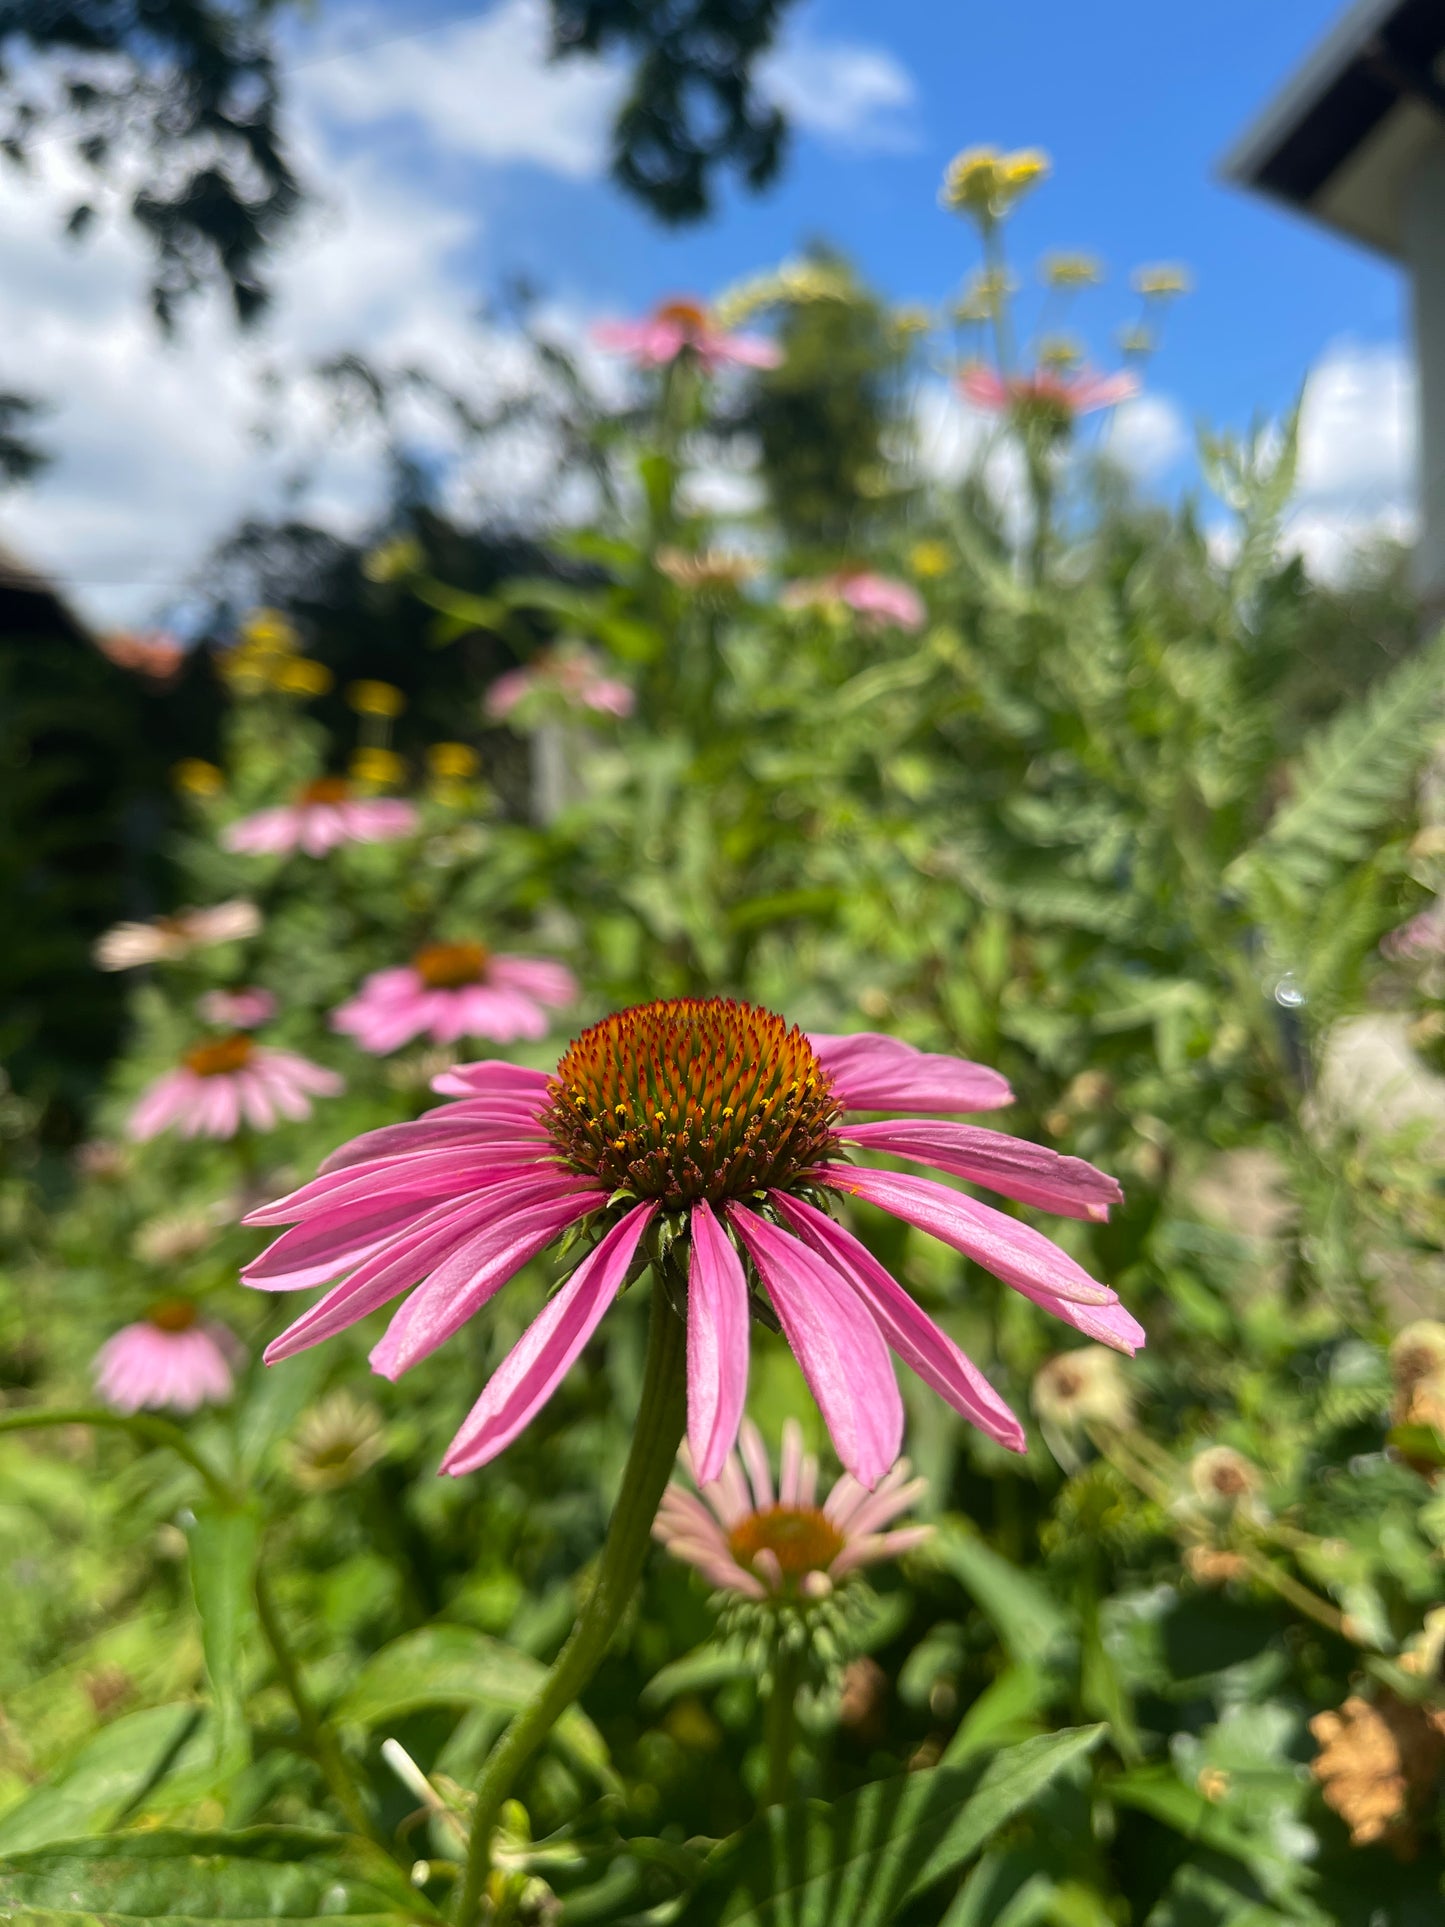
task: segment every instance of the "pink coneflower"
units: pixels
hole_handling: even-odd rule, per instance
[[[1045,418],[1055,425],[1066,427],[1076,416],[1119,405],[1137,394],[1139,385],[1136,376],[1126,370],[1110,375],[1084,370],[1069,374],[1041,368],[1027,375],[1006,377],[977,364],[963,371],[958,384],[965,398],[987,411]]]
[[[657,1001],[604,1018],[567,1047],[553,1076],[500,1061],[462,1066],[435,1079],[434,1089],[460,1099],[417,1120],[370,1132],[333,1153],[311,1184],[248,1217],[250,1223],[293,1225],[244,1274],[250,1284],[278,1291],[339,1281],[268,1349],[268,1359],[285,1358],[345,1328],[416,1286],[371,1354],[373,1369],[393,1379],[436,1349],[566,1228],[587,1220],[597,1242],[494,1374],[448,1450],[442,1469],[458,1474],[486,1464],[521,1432],[552,1394],[635,1267],[658,1257],[660,1238],[688,1262],[688,1437],[700,1480],[715,1480],[736,1437],[746,1395],[751,1302],[765,1293],[821,1409],[844,1466],[871,1489],[898,1456],[904,1415],[888,1347],[981,1429],[1012,1449],[1025,1449],[1021,1425],[970,1361],[861,1244],[818,1205],[836,1194],[859,1197],[940,1238],[1084,1333],[1132,1353],[1145,1335],[1115,1296],[1034,1228],[932,1179],[850,1166],[855,1147],[922,1162],[1028,1204],[1101,1221],[1121,1195],[1116,1182],[1082,1161],[988,1129],[933,1119],[853,1123],[850,1113],[896,1109],[939,1114],[993,1108],[1011,1100],[1008,1084],[990,1069],[874,1035],[807,1037],[773,1013],[728,999]]]
[[[114,971],[156,963],[181,961],[195,949],[226,942],[243,941],[255,936],[261,928],[261,916],[256,904],[244,899],[235,899],[204,908],[188,908],[148,922],[122,922],[105,933],[96,943],[93,955],[99,968]]]
[[[544,652],[533,663],[504,673],[491,684],[486,697],[486,712],[495,720],[507,720],[526,699],[535,695],[553,694],[567,706],[624,718],[632,713],[635,703],[634,693],[627,683],[603,674],[593,653],[575,649]]]
[[[1387,934],[1380,942],[1380,951],[1390,962],[1405,962],[1445,954],[1445,919],[1436,906],[1416,915]]]
[[[225,1402],[233,1391],[233,1368],[245,1355],[233,1334],[218,1322],[201,1320],[196,1306],[188,1300],[172,1299],[154,1306],[145,1320],[128,1325],[114,1334],[99,1351],[93,1364],[98,1395],[114,1410],[124,1414],[161,1407],[188,1413],[207,1403]]]
[[[133,1139],[147,1140],[172,1127],[187,1137],[233,1138],[244,1122],[262,1131],[272,1129],[282,1117],[298,1121],[311,1115],[310,1095],[335,1095],[345,1087],[341,1077],[295,1053],[257,1044],[249,1035],[240,1032],[198,1045],[187,1053],[178,1067],[165,1073],[146,1089],[127,1121],[127,1132]]]
[[[784,588],[779,598],[782,606],[793,609],[841,603],[860,617],[865,627],[875,630],[892,626],[914,634],[926,621],[927,609],[918,593],[906,583],[863,570],[843,570],[827,577],[796,581]]]
[[[591,331],[598,346],[628,355],[640,368],[669,366],[683,354],[691,356],[706,375],[714,375],[720,367],[732,365],[768,370],[779,365],[783,356],[776,344],[758,337],[727,333],[714,325],[705,306],[687,298],[662,302],[641,321],[599,324]]]
[[[303,786],[291,804],[263,810],[232,823],[221,835],[226,850],[248,854],[288,854],[298,850],[318,858],[342,843],[382,843],[412,834],[420,819],[415,805],[405,799],[356,796],[346,778],[322,777]]]
[[[490,952],[477,941],[426,944],[407,965],[369,975],[358,994],[331,1015],[332,1028],[353,1036],[364,1050],[383,1055],[423,1034],[443,1046],[469,1036],[503,1043],[545,1035],[549,1023],[544,1006],[561,1007],[576,1000],[579,986],[569,970],[553,961]]]
[[[909,1480],[909,1461],[899,1459],[871,1493],[845,1472],[821,1504],[817,1500],[819,1465],[815,1456],[804,1453],[801,1427],[791,1418],[784,1423],[779,1482],[775,1493],[766,1450],[757,1428],[745,1418],[738,1434],[742,1453],[729,1452],[716,1480],[700,1485],[701,1499],[675,1482],[667,1486],[652,1533],[673,1556],[694,1566],[715,1588],[751,1599],[829,1596],[837,1582],[864,1566],[900,1556],[930,1538],[930,1526],[886,1529],[927,1491],[925,1479]]]
[[[233,1030],[250,1030],[269,1021],[277,1013],[277,998],[269,991],[257,985],[233,989],[218,988],[204,994],[197,1002],[197,1011],[204,1021]]]
[[[114,632],[97,638],[100,650],[111,662],[161,685],[171,683],[179,673],[186,659],[187,649],[178,638],[164,631],[144,633]]]

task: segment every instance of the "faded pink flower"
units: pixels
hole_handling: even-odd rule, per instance
[[[116,665],[164,686],[174,680],[183,666],[187,655],[186,646],[174,635],[160,630],[149,632],[113,632],[97,638],[101,653]]]
[[[491,952],[478,942],[432,943],[419,950],[408,965],[377,972],[366,979],[359,993],[331,1015],[332,1028],[353,1036],[364,1050],[383,1055],[423,1034],[445,1046],[467,1036],[503,1042],[544,1036],[549,1024],[544,1006],[561,1007],[576,1000],[579,988],[570,970],[552,961]]]
[[[875,630],[892,626],[914,634],[925,624],[927,612],[923,600],[911,585],[864,570],[843,570],[826,577],[796,581],[786,586],[779,597],[782,606],[792,609],[841,604],[859,616],[864,626]]]
[[[486,700],[487,713],[495,720],[507,720],[526,699],[534,695],[554,694],[568,706],[620,717],[631,715],[636,700],[628,684],[603,674],[595,656],[588,650],[568,649],[544,652],[533,663],[504,673],[491,684]]]
[[[405,799],[356,796],[346,778],[324,777],[304,785],[291,804],[263,810],[234,822],[222,834],[222,844],[231,852],[249,854],[289,854],[299,850],[312,857],[320,857],[342,843],[380,843],[408,836],[416,830],[420,818],[415,805]]]
[[[775,1493],[765,1445],[756,1427],[745,1417],[738,1433],[741,1450],[728,1453],[716,1480],[700,1485],[700,1498],[673,1481],[665,1490],[652,1535],[675,1557],[693,1566],[713,1587],[750,1599],[828,1597],[836,1583],[860,1568],[896,1557],[927,1541],[933,1529],[927,1526],[886,1529],[927,1491],[925,1479],[909,1480],[909,1460],[899,1459],[871,1493],[845,1472],[820,1505],[817,1496],[819,1465],[815,1456],[804,1452],[801,1428],[793,1418],[784,1422],[779,1480]]]
[[[148,922],[122,922],[105,933],[96,943],[93,954],[100,969],[115,971],[156,963],[181,961],[195,949],[227,942],[248,940],[260,931],[262,918],[258,907],[247,899],[235,899],[204,908],[187,908]]]
[[[219,988],[206,993],[198,1000],[197,1011],[204,1021],[229,1029],[249,1030],[267,1022],[275,1015],[278,1005],[274,994],[258,985],[233,989]]]
[[[231,1138],[245,1123],[262,1132],[275,1127],[282,1117],[300,1121],[311,1114],[310,1095],[335,1095],[344,1088],[343,1078],[295,1053],[256,1043],[249,1035],[240,1032],[198,1045],[187,1053],[179,1066],[152,1082],[131,1112],[126,1129],[131,1138],[145,1141],[172,1127],[186,1137]]]
[[[1138,394],[1138,377],[1124,370],[1109,376],[1084,369],[1071,375],[1041,368],[1027,375],[1006,377],[978,364],[967,368],[959,378],[959,388],[966,399],[987,411],[1042,415],[1064,426],[1080,415],[1118,405]]]
[[[224,1403],[233,1391],[233,1369],[245,1355],[234,1335],[217,1321],[202,1321],[194,1303],[178,1298],[155,1305],[145,1320],[125,1326],[101,1347],[93,1364],[98,1395],[114,1410],[126,1415],[140,1410],[165,1408],[190,1413],[205,1403]]]
[[[731,365],[770,370],[780,364],[783,355],[777,345],[762,338],[728,333],[714,326],[704,305],[685,298],[661,302],[647,318],[633,322],[598,324],[591,333],[598,346],[627,355],[641,368],[655,368],[669,365],[687,352],[707,375],[714,375],[720,367]]]
[[[813,1201],[834,1194],[857,1197],[939,1237],[1084,1334],[1132,1353],[1145,1335],[1115,1296],[1037,1230],[936,1180],[848,1164],[855,1149],[921,1162],[1029,1205],[1101,1221],[1122,1194],[1114,1180],[1083,1161],[976,1125],[904,1117],[858,1124],[852,1114],[887,1110],[944,1113],[995,1108],[1011,1100],[1007,1082],[987,1068],[875,1035],[807,1037],[773,1013],[731,1000],[656,1001],[603,1019],[567,1047],[553,1076],[500,1061],[461,1066],[434,1079],[435,1090],[458,1099],[414,1121],[371,1131],[333,1153],[310,1184],[247,1217],[248,1224],[291,1225],[242,1275],[262,1290],[331,1286],[268,1350],[268,1360],[288,1358],[410,1291],[370,1356],[377,1372],[395,1379],[457,1332],[529,1260],[584,1220],[597,1241],[493,1375],[442,1461],[449,1473],[472,1471],[502,1452],[549,1399],[634,1269],[656,1258],[655,1222],[662,1211],[688,1251],[688,1437],[700,1480],[715,1480],[737,1435],[746,1395],[752,1300],[765,1294],[819,1404],[843,1465],[871,1489],[898,1457],[904,1414],[888,1348],[991,1438],[1023,1451],[1023,1428],[979,1371],[858,1240]]]
[[[1435,906],[1418,914],[1387,934],[1380,942],[1380,951],[1390,962],[1403,962],[1445,954],[1445,918]]]

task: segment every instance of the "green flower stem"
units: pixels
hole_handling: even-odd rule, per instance
[[[652,1527],[683,1434],[685,1419],[685,1324],[675,1309],[663,1277],[654,1273],[648,1348],[632,1443],[594,1584],[573,1630],[530,1705],[514,1718],[488,1757],[477,1785],[466,1871],[454,1916],[459,1927],[476,1927],[491,1866],[492,1836],[502,1807],[523,1768],[542,1745],[558,1719],[575,1702],[594,1675],[631,1600],[644,1565]]]
[[[764,1805],[769,1806],[785,1803],[793,1787],[791,1761],[797,1735],[796,1707],[804,1648],[779,1641],[775,1649],[765,1723],[767,1771]]]
[[[315,1710],[274,1607],[262,1570],[259,1565],[254,1579],[259,1622],[309,1748],[342,1812],[353,1826],[372,1839],[384,1843],[363,1802],[333,1733]],[[243,1494],[199,1453],[179,1425],[149,1413],[121,1414],[102,1408],[66,1408],[0,1413],[0,1433],[78,1425],[124,1430],[142,1441],[171,1450],[201,1476],[213,1501],[231,1509],[243,1503]]]

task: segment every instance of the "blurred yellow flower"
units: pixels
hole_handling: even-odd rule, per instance
[[[285,693],[307,697],[323,695],[331,689],[334,679],[332,673],[324,664],[308,658],[297,657],[284,660],[271,669],[269,679],[272,686]]]
[[[480,766],[480,759],[476,750],[467,744],[459,742],[439,742],[431,745],[427,751],[428,766],[433,776],[442,779],[462,780],[476,775]]]
[[[223,773],[216,765],[199,758],[186,758],[176,763],[171,771],[173,781],[177,789],[186,794],[201,797],[215,796],[224,789],[225,781]]]
[[[359,714],[394,719],[403,712],[406,706],[406,697],[398,687],[379,680],[365,679],[348,684],[345,694],[348,705]]]
[[[1081,252],[1056,252],[1044,256],[1040,269],[1043,280],[1050,286],[1061,289],[1072,289],[1100,285],[1104,278],[1103,267],[1097,257]]]
[[[379,545],[366,556],[362,564],[362,572],[368,580],[379,583],[395,581],[421,569],[424,561],[424,554],[419,543],[412,537],[399,537]]]
[[[352,753],[349,763],[350,774],[358,781],[377,787],[396,787],[406,780],[407,770],[406,760],[392,750],[371,746],[359,748]]]
[[[1078,366],[1084,358],[1084,348],[1076,338],[1063,335],[1044,337],[1039,344],[1037,358],[1040,365],[1055,371],[1065,372]]]
[[[1158,264],[1138,268],[1131,277],[1134,290],[1147,298],[1165,298],[1188,293],[1192,286],[1191,277],[1185,268],[1176,264]]]
[[[903,336],[925,335],[931,331],[932,319],[930,310],[921,304],[906,304],[895,309],[892,316],[893,327],[897,333]]]
[[[1047,178],[1052,168],[1048,155],[1040,149],[1026,149],[1005,157],[1003,164],[1004,179],[1008,188],[1015,194],[1023,192]]]
[[[946,573],[951,565],[952,555],[947,543],[934,539],[926,539],[916,543],[908,553],[908,565],[914,575],[926,579],[936,578]]]
[[[248,646],[265,653],[288,653],[299,647],[299,638],[295,627],[283,613],[277,610],[263,607],[251,611],[242,620],[238,629],[239,644],[243,647]]]
[[[1122,328],[1117,337],[1121,352],[1126,356],[1141,357],[1146,356],[1153,352],[1156,344],[1154,335],[1149,329],[1140,326]]]
[[[1007,155],[992,146],[980,146],[961,151],[948,166],[939,198],[946,209],[971,216],[988,228],[1004,216],[1020,196],[1047,177],[1051,166],[1047,155],[1040,149],[1021,149]]]

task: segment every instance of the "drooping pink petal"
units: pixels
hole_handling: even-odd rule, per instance
[[[821,1252],[864,1299],[893,1351],[925,1382],[974,1425],[1008,1449],[1023,1453],[1027,1441],[1020,1423],[980,1370],[853,1235],[807,1201],[778,1194],[775,1201],[783,1215],[804,1240]]]
[[[437,1146],[411,1154],[379,1159],[345,1167],[312,1180],[287,1197],[257,1208],[243,1220],[250,1225],[292,1223],[337,1209],[345,1204],[374,1205],[391,1196],[411,1195],[419,1200],[493,1186],[516,1177],[539,1180],[572,1177],[578,1182],[588,1181],[565,1170],[554,1158],[541,1157],[530,1142],[519,1149],[501,1145]]]
[[[258,1257],[242,1267],[240,1277],[246,1284],[266,1290],[294,1290],[320,1284],[357,1264],[399,1232],[415,1227],[424,1214],[410,1197],[385,1201],[372,1210],[344,1208],[303,1222],[283,1232]],[[455,1207],[450,1199],[439,1209],[446,1212]]]
[[[606,1201],[600,1192],[570,1196],[545,1205],[529,1204],[484,1229],[440,1264],[401,1307],[369,1358],[373,1370],[392,1381],[444,1343],[527,1263],[566,1230]]]
[[[824,1070],[832,1076],[836,1098],[850,1111],[970,1112],[997,1108],[1013,1101],[1008,1082],[990,1068],[947,1055],[924,1053],[896,1039],[871,1032],[847,1035],[811,1034],[809,1038]]]
[[[1123,1193],[1117,1181],[1085,1161],[988,1128],[942,1121],[889,1120],[875,1123],[845,1124],[834,1133],[841,1140],[876,1152],[913,1159],[1028,1204],[1073,1217],[1107,1221],[1109,1206],[1122,1201]]]
[[[790,1344],[820,1408],[842,1463],[871,1489],[897,1456],[903,1431],[903,1406],[879,1326],[855,1290],[817,1253],[742,1206],[732,1202],[727,1213],[759,1271]]]
[[[1046,1236],[997,1210],[933,1180],[907,1174],[824,1165],[815,1174],[819,1182],[872,1203],[959,1250],[1011,1286],[1031,1296],[1096,1307],[1117,1304],[1117,1294],[1096,1281]]]
[[[516,991],[547,1005],[562,1007],[575,1001],[580,993],[574,974],[564,966],[552,960],[503,953],[495,955],[488,966],[488,979],[498,987]]]
[[[698,1483],[707,1484],[716,1478],[736,1438],[746,1396],[749,1354],[749,1304],[745,1272],[732,1243],[705,1200],[692,1206],[687,1311],[688,1437]]]
[[[383,1126],[352,1139],[330,1154],[318,1167],[318,1175],[327,1176],[356,1165],[436,1148],[461,1149],[484,1142],[492,1149],[504,1144],[520,1151],[528,1142],[537,1147],[547,1142],[540,1127],[500,1126],[479,1126],[473,1118],[449,1115],[456,1108],[448,1104],[413,1122]]]
[[[482,1060],[455,1066],[432,1079],[432,1089],[440,1094],[467,1097],[513,1096],[534,1101],[538,1111],[546,1103],[549,1074],[502,1060]]]
[[[546,1306],[497,1369],[449,1448],[441,1469],[456,1476],[478,1468],[499,1454],[529,1423],[554,1392],[623,1285],[639,1241],[658,1208],[654,1200],[636,1206],[611,1229]]]

